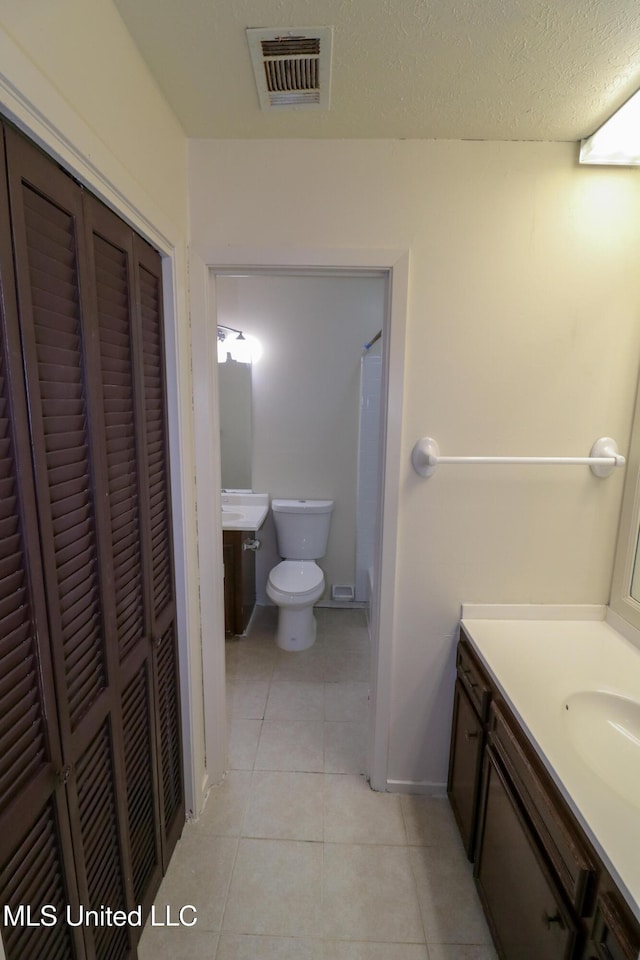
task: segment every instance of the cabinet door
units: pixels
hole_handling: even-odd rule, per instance
[[[610,891],[599,896],[590,939],[584,953],[584,960],[636,960],[640,953],[640,927],[636,921],[628,916],[628,911],[622,909],[616,895]]]
[[[458,823],[465,849],[469,858],[473,858],[476,830],[477,811],[482,764],[483,736],[483,727],[466,693],[461,681],[457,678],[455,687],[448,783],[448,793],[450,802]]]
[[[230,531],[223,531],[223,555],[224,577],[225,634],[229,636],[237,634],[236,623],[235,599],[237,594],[236,581],[235,561],[236,549]]]
[[[505,960],[568,960],[572,955],[577,927],[547,867],[515,798],[490,748],[486,751],[483,788],[483,807],[474,873],[489,922],[501,956]]]
[[[223,535],[223,551],[225,586],[224,590],[225,602],[225,634],[230,635],[240,635],[245,632],[254,608],[256,591],[255,582],[255,550],[245,548],[245,544],[253,542],[252,534],[245,531],[224,530]]]
[[[242,633],[246,631],[248,625],[255,606],[256,594],[256,558],[255,551],[246,545],[252,543],[255,534],[244,532],[241,535],[240,556],[242,568]]]

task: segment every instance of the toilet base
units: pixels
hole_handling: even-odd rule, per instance
[[[310,648],[315,643],[317,625],[312,606],[298,609],[279,607],[276,643],[279,648],[289,652],[300,651]]]

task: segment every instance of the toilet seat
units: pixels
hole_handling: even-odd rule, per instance
[[[322,569],[313,561],[283,560],[270,571],[268,579],[268,588],[275,593],[301,603],[313,599],[318,599],[318,591],[322,592],[324,588],[324,575]],[[276,601],[275,596],[270,597]]]

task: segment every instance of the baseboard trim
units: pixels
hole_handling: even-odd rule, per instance
[[[387,791],[394,793],[414,794],[421,795],[444,798],[447,794],[447,787],[446,782],[414,781],[408,781],[387,779]]]

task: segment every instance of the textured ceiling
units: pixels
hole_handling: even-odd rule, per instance
[[[637,0],[113,0],[162,91],[191,138],[427,138],[509,140],[577,140],[588,135],[640,86],[640,5]],[[262,112],[259,107],[245,32],[246,27],[298,28],[325,25],[334,27],[331,105],[329,111]]]

